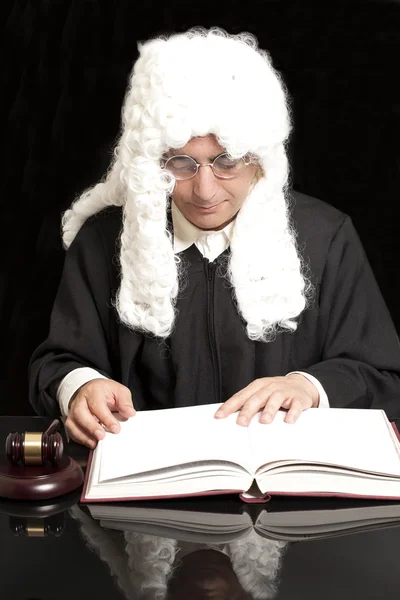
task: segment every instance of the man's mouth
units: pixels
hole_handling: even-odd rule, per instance
[[[220,204],[210,205],[212,206],[204,205],[198,205],[194,204],[195,207],[201,210],[205,210],[206,211],[214,209],[218,207],[219,205]]]

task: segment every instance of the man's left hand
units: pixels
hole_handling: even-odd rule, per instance
[[[259,420],[262,423],[271,423],[279,409],[284,408],[287,412],[284,420],[288,423],[294,423],[303,411],[312,407],[318,407],[319,401],[319,392],[312,382],[302,375],[297,373],[282,377],[268,377],[255,380],[245,388],[235,394],[222,405],[215,414],[215,418],[226,418],[229,414],[240,411],[236,422],[243,426],[247,426],[255,414],[262,410]]]

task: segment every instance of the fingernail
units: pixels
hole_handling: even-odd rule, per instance
[[[262,423],[271,423],[272,421],[272,416],[269,414],[265,414],[261,416],[259,421]]]
[[[89,441],[88,444],[90,448],[94,449],[96,445],[97,444],[93,441]]]
[[[223,417],[224,415],[224,414],[222,410],[218,410],[215,414],[214,416],[217,418]]]
[[[119,431],[119,426],[117,424],[113,424],[111,427],[111,431],[114,433],[118,433]]]
[[[100,429],[95,431],[96,438],[100,440],[104,438],[105,434],[104,430],[100,430]]]
[[[248,423],[248,418],[243,416],[241,416],[237,418],[237,423],[241,425],[247,425]]]

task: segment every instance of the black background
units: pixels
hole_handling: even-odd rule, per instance
[[[0,284],[0,367],[1,399],[0,414],[32,414],[27,397],[27,363],[34,348],[46,337],[50,311],[61,273],[64,256],[60,235],[60,215],[81,191],[101,177],[108,166],[119,127],[121,106],[129,73],[137,54],[137,42],[164,32],[182,31],[195,25],[224,27],[230,34],[248,30],[257,36],[261,46],[270,52],[275,66],[281,72],[290,93],[295,126],[289,147],[294,188],[324,200],[352,216],[396,326],[400,328],[397,285],[399,246],[398,232],[400,161],[400,96],[398,90],[400,55],[400,2],[274,2],[262,1],[238,2],[166,2],[99,0],[34,0],[1,2],[0,13],[3,26],[1,62],[3,139],[0,254],[1,259]]]

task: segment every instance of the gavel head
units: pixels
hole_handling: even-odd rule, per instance
[[[56,467],[60,464],[63,453],[63,443],[62,438],[59,432],[50,433],[44,432],[26,432],[22,433],[12,432],[6,437],[6,452],[7,458],[11,464],[16,465],[21,464],[25,466],[36,465],[51,465]]]

